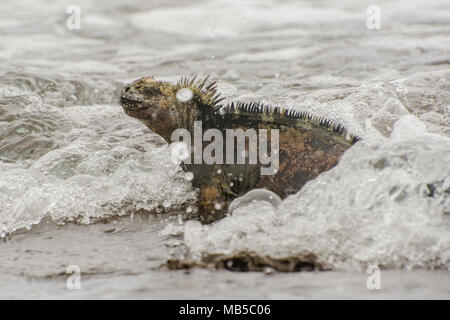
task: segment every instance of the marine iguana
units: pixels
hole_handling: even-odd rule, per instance
[[[224,133],[228,129],[258,130],[265,129],[269,137],[273,129],[278,129],[279,139],[278,169],[270,175],[262,175],[260,169],[265,166],[261,163],[251,164],[247,160],[245,164],[193,164],[181,163],[183,170],[193,172],[192,186],[199,189],[199,207],[203,213],[226,212],[228,206],[232,200],[255,188],[265,188],[284,198],[300,190],[306,182],[317,177],[320,173],[335,166],[346,149],[359,140],[357,136],[350,134],[346,128],[329,120],[304,112],[276,107],[267,106],[260,103],[250,103],[232,102],[225,105],[220,104],[224,99],[217,91],[216,81],[208,82],[208,78],[196,80],[195,76],[191,78],[183,78],[175,84],[155,80],[153,77],[146,77],[136,80],[122,89],[120,99],[124,110],[127,115],[138,119],[153,131],[170,143],[172,134],[176,129],[183,128],[194,134],[196,121],[202,121],[202,134],[212,128],[217,129]],[[191,155],[204,151],[208,144],[206,140],[201,145],[202,150],[191,148]],[[253,150],[248,142],[245,146],[246,152],[260,150],[260,144]],[[180,99],[180,94],[188,92],[188,99]],[[271,147],[271,141],[268,141],[267,154]],[[225,155],[225,145],[223,149]]]

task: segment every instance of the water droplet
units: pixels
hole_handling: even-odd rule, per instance
[[[351,134],[348,132],[346,132],[345,136],[346,140],[349,140],[350,142],[351,138]]]
[[[219,168],[217,171],[217,174],[221,174],[222,172],[221,168],[220,170]]]
[[[224,107],[220,108],[219,113],[220,115],[224,116],[226,113],[226,109],[227,108]]]
[[[186,179],[184,180],[191,181],[192,181],[194,177],[194,174],[191,172],[186,172],[184,178]]]
[[[190,155],[189,148],[186,143],[182,142],[174,142],[170,145],[171,153],[171,159],[173,164],[178,164],[187,159],[188,159]]]
[[[215,203],[214,206],[216,210],[218,210],[222,209],[222,204],[220,203]]]
[[[235,209],[246,206],[254,201],[264,201],[271,204],[272,206],[277,207],[281,204],[282,200],[278,195],[266,189],[255,189],[248,192],[244,195],[233,200],[229,207],[229,212],[233,212]]]
[[[176,95],[177,100],[184,103],[190,101],[193,97],[193,92],[188,88],[183,88],[179,90]]]
[[[264,273],[268,275],[272,274],[274,273],[274,269],[270,267],[265,267],[264,269]]]
[[[167,208],[171,206],[171,201],[169,200],[164,200],[162,205],[163,205],[164,208]]]

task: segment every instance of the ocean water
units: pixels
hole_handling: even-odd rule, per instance
[[[0,298],[265,298],[269,299],[324,298],[450,298],[450,8],[447,0],[415,1],[219,1],[71,1],[20,0],[0,3],[0,240]],[[169,149],[162,139],[134,119],[126,116],[118,102],[120,89],[133,79],[150,75],[169,82],[194,73],[214,78],[227,101],[257,101],[312,113],[343,124],[363,139],[346,152],[337,167],[324,173],[276,207],[263,201],[252,201],[216,223],[203,226],[185,212],[194,203],[197,195],[181,170],[171,162]],[[380,268],[381,289],[370,290],[366,284],[374,267]],[[295,271],[301,261],[328,271],[280,272],[280,264]],[[81,272],[81,288],[72,290],[67,285],[73,266]],[[170,270],[166,261],[200,267],[187,270]],[[379,9],[380,29],[370,29],[370,16]],[[243,272],[251,262],[266,262],[256,271]]]

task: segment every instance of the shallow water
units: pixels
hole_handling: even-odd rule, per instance
[[[69,30],[66,24],[69,2],[19,1],[0,4],[0,175],[0,234],[4,241],[0,246],[0,275],[1,297],[69,298],[195,298],[298,298],[450,298],[450,228],[450,17],[446,0],[378,2],[381,12],[381,30],[369,30],[366,25],[368,1],[236,1],[174,2],[134,1],[77,2],[81,12],[81,30]],[[196,194],[180,169],[171,163],[167,144],[136,120],[126,116],[118,102],[119,90],[129,81],[148,74],[169,82],[196,73],[218,79],[219,90],[231,100],[258,101],[310,112],[343,124],[364,139],[346,153],[339,164],[307,185],[276,208],[262,201],[248,204],[217,223],[203,226],[184,213],[195,200]],[[310,256],[328,272],[279,273],[269,269],[258,274],[206,269],[170,271],[164,266],[168,258],[202,265],[212,257],[232,257],[243,252],[273,259]],[[81,267],[82,290],[66,289],[66,269],[70,264]],[[381,290],[367,290],[365,270],[371,265],[381,266]]]

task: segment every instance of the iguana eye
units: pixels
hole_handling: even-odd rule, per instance
[[[144,94],[152,95],[156,95],[158,93],[156,89],[152,88],[146,88],[144,92],[146,93]]]

